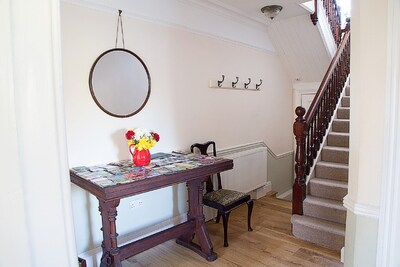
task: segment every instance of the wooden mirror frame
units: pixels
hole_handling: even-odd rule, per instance
[[[89,78],[89,86],[92,97],[99,108],[106,113],[114,117],[124,118],[132,116],[136,114],[142,110],[146,104],[149,98],[151,90],[151,81],[149,72],[145,64],[141,58],[131,51],[123,48],[114,48],[104,52],[96,59],[91,68]],[[124,52],[128,54],[134,58],[142,67],[147,76],[147,88],[142,88],[142,90],[147,90],[147,93],[143,101],[138,101],[139,104],[133,105],[132,110],[125,112],[120,112],[121,114],[112,110],[108,110],[111,108],[106,108],[103,100],[99,100],[96,96],[94,85],[94,80],[96,67],[101,59],[113,52]],[[115,88],[106,88],[109,90],[115,90]],[[137,88],[129,88],[132,90],[137,90]]]

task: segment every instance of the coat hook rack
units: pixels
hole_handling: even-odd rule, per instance
[[[260,83],[258,84],[257,85],[254,81],[252,84],[252,80],[256,80],[257,79],[247,78],[248,80],[247,82],[239,83],[240,85],[239,87],[238,83],[240,79],[239,76],[235,76],[234,79],[227,79],[226,75],[221,75],[223,79],[210,79],[209,82],[209,88],[226,89],[242,90],[251,91],[259,91],[262,83],[262,81],[260,78]]]
[[[256,90],[260,90],[260,87],[262,83],[262,79],[260,79],[260,83],[258,84],[256,84]]]
[[[236,88],[236,84],[238,83],[239,79],[238,75],[237,77],[236,75],[236,82],[232,82],[232,88]]]
[[[251,83],[251,78],[248,78],[248,83],[244,83],[244,88],[247,89],[248,89],[249,84]]]
[[[221,87],[223,82],[225,79],[225,75],[222,75],[222,80],[220,80],[222,81],[218,80],[218,87]]]

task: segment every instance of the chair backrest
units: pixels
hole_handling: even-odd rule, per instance
[[[212,146],[213,156],[216,156],[216,145],[214,141],[209,141],[203,144],[199,143],[192,144],[190,149],[192,153],[193,153],[195,149],[198,149],[202,155],[209,155],[208,153],[208,149],[210,145]],[[210,175],[206,183],[206,193],[214,191],[214,189],[211,176]],[[221,179],[220,173],[217,173],[218,187],[218,189],[221,189],[222,188]]]

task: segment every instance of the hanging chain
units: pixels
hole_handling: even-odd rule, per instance
[[[116,35],[115,48],[117,48],[118,42],[119,24],[121,27],[121,32],[123,48],[125,49],[124,36],[123,27],[122,18],[121,13],[122,15],[122,10],[119,10],[119,13],[117,23],[117,28]]]

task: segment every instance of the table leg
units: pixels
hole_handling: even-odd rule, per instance
[[[103,243],[102,241],[103,254],[101,260],[100,267],[122,267],[121,263],[120,254],[120,249],[118,248],[117,241],[116,222],[117,210],[120,200],[115,200],[106,202],[99,199],[99,209],[102,219]]]
[[[188,220],[195,220],[195,228],[192,232],[186,233],[179,238],[176,242],[195,251],[199,254],[204,257],[209,261],[213,261],[217,259],[217,254],[213,251],[213,247],[206,228],[205,223],[205,218],[203,212],[203,197],[204,181],[195,180],[187,183],[189,203]],[[197,245],[192,242],[194,235],[196,235],[199,243],[199,245]]]

